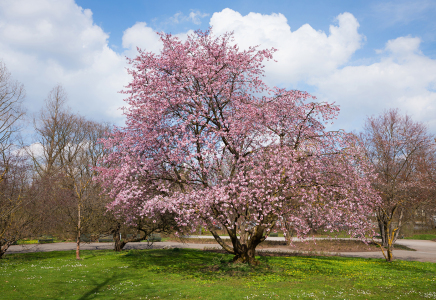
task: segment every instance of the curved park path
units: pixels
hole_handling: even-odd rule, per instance
[[[397,243],[416,250],[417,251],[395,250],[393,254],[395,259],[436,263],[436,242],[432,241],[418,240],[398,240]],[[9,248],[6,254],[19,253],[39,252],[60,251],[75,250],[76,245],[73,241],[69,243],[57,243],[43,244],[21,245],[14,245]],[[210,249],[222,249],[218,244],[199,244],[175,242],[157,242],[152,245],[153,249],[166,248],[186,248],[203,249],[206,247]],[[383,258],[383,255],[381,251],[375,252],[347,252],[333,253],[336,255],[351,257],[378,258]],[[94,250],[113,249],[113,243],[81,243],[81,250]],[[135,243],[128,243],[124,249],[147,249],[149,245],[145,242],[139,242]],[[275,248],[264,248],[260,251],[279,251]],[[284,240],[284,238],[278,237],[269,237],[268,240]],[[189,236],[192,238],[212,238],[207,236]],[[283,252],[295,252],[292,250],[279,250]]]

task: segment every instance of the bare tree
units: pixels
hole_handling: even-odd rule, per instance
[[[96,173],[94,168],[103,155],[103,151],[101,146],[98,141],[105,136],[107,129],[106,125],[90,121],[82,120],[82,123],[78,120],[77,124],[80,129],[76,135],[79,139],[70,144],[67,150],[62,157],[63,164],[66,177],[66,182],[69,188],[73,190],[76,201],[77,216],[76,223],[77,241],[76,258],[80,260],[80,237],[84,227],[84,223],[90,223],[92,218],[101,211],[100,208],[102,204],[100,190],[99,186],[93,179]]]
[[[17,126],[18,122],[24,115],[24,111],[22,107],[22,102],[25,96],[24,86],[16,81],[12,80],[11,75],[8,71],[4,63],[0,61],[0,139],[1,151],[5,151],[5,148],[10,147],[11,143],[10,144],[12,134],[18,131],[19,127]]]
[[[365,146],[367,155],[378,174],[378,178],[373,184],[380,194],[383,203],[378,207],[376,216],[382,240],[382,246],[387,248],[386,260],[393,261],[392,246],[397,238],[405,221],[415,213],[416,208],[427,200],[427,195],[432,186],[425,166],[427,158],[434,152],[434,137],[428,133],[425,125],[414,121],[407,115],[400,115],[399,110],[390,110],[379,116],[368,118],[363,131],[360,136]]]
[[[17,82],[12,80],[11,76],[3,62],[0,62],[0,257],[4,254],[10,245],[22,237],[28,226],[31,219],[24,211],[25,206],[29,204],[29,200],[26,196],[27,189],[29,184],[26,160],[17,152],[16,141],[16,135],[19,131],[19,122],[24,116],[24,112],[22,104],[25,94],[23,85]]]
[[[0,167],[3,170],[0,178],[0,257],[6,252],[10,245],[14,243],[22,237],[26,227],[28,227],[30,219],[25,214],[23,210],[28,201],[26,194],[28,187],[28,182],[26,166],[23,161],[19,156],[14,156],[9,153],[2,152]]]
[[[80,260],[80,252],[81,236],[86,233],[103,234],[113,234],[116,250],[121,250],[127,242],[139,240],[156,231],[167,232],[175,224],[173,219],[169,216],[162,216],[162,222],[153,223],[141,218],[134,220],[127,220],[116,218],[111,212],[107,212],[106,207],[110,201],[103,193],[99,183],[93,180],[96,173],[96,167],[101,161],[104,149],[99,140],[107,135],[110,130],[110,125],[90,121],[81,116],[70,112],[66,106],[67,100],[67,94],[61,86],[56,86],[49,94],[45,102],[45,106],[34,120],[34,124],[37,138],[32,147],[28,147],[40,187],[43,192],[45,203],[51,203],[50,219],[45,222],[50,225],[48,230],[67,231],[74,234],[76,242],[76,258]],[[140,236],[134,235],[120,239],[121,232],[143,232]]]
[[[67,96],[62,86],[58,85],[50,92],[45,102],[45,106],[41,109],[40,113],[34,120],[34,127],[37,137],[37,141],[29,149],[34,164],[35,170],[41,178],[53,175],[62,171],[63,155],[67,148],[77,138],[76,135],[78,127],[78,121],[81,122],[74,114],[71,114],[65,106],[67,100]]]
[[[108,129],[108,125],[98,123],[90,121],[79,115],[71,113],[66,106],[67,96],[62,86],[56,86],[49,94],[45,106],[34,121],[35,130],[38,138],[30,149],[38,149],[30,152],[36,172],[41,180],[50,183],[50,188],[45,190],[53,189],[49,194],[63,195],[63,199],[58,199],[59,213],[64,217],[62,226],[75,233],[77,245],[76,258],[80,260],[80,241],[82,233],[93,214],[100,211],[96,206],[101,205],[97,185],[93,180],[95,173],[93,169],[102,154],[102,148],[98,142],[105,134]],[[67,192],[60,193],[53,190],[62,190]]]
[[[424,201],[421,202],[417,208],[414,216],[416,221],[419,223],[420,227],[424,230],[432,228],[436,228],[436,150],[421,158],[417,167],[420,172],[427,175],[426,179],[428,184],[428,188],[424,190],[425,194],[423,196]]]

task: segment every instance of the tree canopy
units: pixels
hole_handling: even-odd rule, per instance
[[[139,50],[139,56],[130,60],[132,80],[125,91],[128,106],[123,110],[127,118],[126,127],[118,128],[104,142],[108,153],[101,165],[99,178],[114,199],[111,208],[126,216],[142,215],[153,219],[155,214],[167,211],[176,214],[179,225],[190,227],[193,231],[200,226],[206,226],[224,249],[235,255],[235,261],[255,263],[254,254],[256,246],[264,240],[272,230],[281,229],[287,237],[292,231],[303,237],[312,229],[333,230],[346,227],[355,235],[362,235],[371,227],[368,217],[378,199],[369,182],[372,172],[354,136],[341,131],[329,133],[324,126],[338,116],[339,108],[332,104],[319,102],[306,92],[270,87],[263,81],[263,61],[272,59],[275,49],[259,50],[255,46],[243,51],[234,43],[232,33],[215,37],[211,31],[197,31],[183,41],[169,34],[161,34],[163,48],[160,54]],[[231,245],[225,244],[216,230],[220,226],[230,237]]]

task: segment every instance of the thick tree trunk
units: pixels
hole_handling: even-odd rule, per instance
[[[255,259],[255,247],[252,247],[248,248],[246,244],[243,244],[241,248],[242,251],[238,251],[238,253],[234,256],[233,261],[235,263],[247,263],[251,265],[258,265],[259,263],[260,262]]]
[[[265,229],[263,226],[256,226],[251,235],[250,238],[244,236],[238,237],[235,229],[227,229],[230,239],[232,243],[233,247],[226,244],[224,242],[219,236],[213,228],[209,229],[215,239],[227,252],[236,255],[233,259],[233,263],[247,263],[253,265],[258,265],[259,263],[255,258],[256,248],[259,244],[265,240],[263,233]]]
[[[114,231],[113,234],[114,241],[115,243],[114,247],[114,251],[120,252],[119,251],[123,250],[124,246],[128,243],[126,241],[120,238],[120,232],[118,231]]]
[[[125,246],[128,242],[137,242],[143,239],[143,238],[140,234],[139,238],[137,235],[132,236],[131,238],[127,238],[127,237],[123,239],[121,237],[121,223],[118,223],[117,225],[111,232],[113,236],[114,242],[114,251],[118,251],[116,252],[122,251]],[[147,236],[148,234],[144,235]]]
[[[2,259],[4,254],[5,254],[10,245],[11,244],[7,243],[3,245],[0,248],[0,259]]]

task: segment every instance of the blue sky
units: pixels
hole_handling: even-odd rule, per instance
[[[24,84],[27,92],[26,105],[30,114],[39,110],[49,91],[57,84],[62,84],[68,93],[70,108],[92,119],[122,125],[124,120],[119,109],[123,104],[123,95],[118,93],[128,81],[125,56],[133,57],[136,53],[136,46],[159,53],[160,44],[155,31],[170,32],[184,38],[187,33],[212,26],[216,34],[234,30],[236,41],[242,48],[258,44],[263,48],[275,47],[279,50],[275,56],[279,63],[267,63],[265,80],[270,84],[288,88],[306,90],[318,97],[319,101],[336,102],[341,108],[341,114],[332,129],[361,130],[365,118],[391,108],[397,108],[429,126],[431,132],[436,133],[436,1],[193,1],[163,1],[39,0],[0,0],[0,58],[6,65],[14,78]]]
[[[281,13],[287,18],[289,26],[294,30],[307,23],[317,30],[328,32],[329,27],[340,13],[349,12],[355,16],[360,25],[360,29],[368,38],[364,46],[356,54],[356,58],[366,58],[374,54],[374,49],[382,49],[387,40],[409,35],[418,36],[423,40],[421,50],[427,55],[436,58],[436,6],[435,1],[336,1],[176,1],[146,1],[142,0],[118,1],[82,0],[75,2],[84,8],[92,9],[94,22],[110,34],[109,43],[115,49],[120,49],[123,31],[138,22],[145,22],[158,31],[178,33],[193,29],[207,29],[209,25],[208,20],[215,12],[219,12],[226,8],[230,8],[244,15],[255,12],[267,15],[275,13]],[[171,20],[178,13],[188,16],[192,11],[207,14],[209,17],[203,17],[200,24],[194,24],[188,20],[175,23]]]

